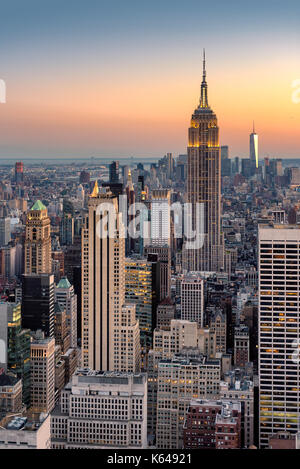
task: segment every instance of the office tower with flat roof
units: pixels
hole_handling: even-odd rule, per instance
[[[109,166],[109,182],[114,183],[118,183],[119,181],[119,161],[113,161]]]
[[[16,162],[15,165],[15,180],[16,184],[19,184],[23,182],[24,177],[24,173],[23,162]]]
[[[61,222],[60,223],[60,244],[63,245],[72,245],[74,240],[74,219],[71,213],[63,213]]]
[[[46,207],[38,200],[29,211],[27,216],[24,248],[25,246],[25,274],[33,274],[52,273],[51,250],[50,218],[48,216]]]
[[[48,413],[52,411],[55,405],[55,342],[54,338],[44,338],[38,334],[31,342],[31,410],[38,412],[43,412]]]
[[[21,303],[5,303],[7,310],[7,366],[18,378],[22,380],[22,394],[23,402],[27,407],[30,403],[30,384],[31,376],[30,353],[30,331],[27,329],[22,329],[21,320]]]
[[[140,332],[139,328],[139,324],[136,318],[136,305],[127,303],[122,306],[120,316],[115,326],[114,335],[114,370],[122,372],[128,372],[130,373],[139,372],[141,368]]]
[[[260,448],[268,447],[269,438],[276,432],[285,432],[296,433],[299,428],[300,412],[299,408],[300,396],[300,389],[299,385],[300,373],[299,346],[300,342],[299,282],[300,260],[300,227],[296,225],[278,225],[259,225],[259,232],[259,328],[259,430]]]
[[[196,220],[197,204],[203,204],[204,216],[202,231],[204,235],[203,247],[188,248],[185,252],[188,271],[220,271],[223,267],[223,238],[221,234],[221,159],[219,143],[219,130],[216,115],[210,107],[208,103],[208,99],[205,64],[205,55],[204,53],[203,68],[203,78],[201,86],[201,95],[199,105],[192,115],[188,138],[188,165],[187,188],[187,198],[189,203],[192,204],[192,217],[191,221],[192,229],[196,230]]]
[[[11,238],[11,222],[9,217],[3,217],[5,218],[0,218],[0,248],[5,246],[10,242]]]
[[[171,233],[170,229],[171,225],[170,208],[170,199],[171,191],[166,189],[156,189],[151,191],[151,242],[153,245],[160,246],[171,245]]]
[[[2,368],[5,372],[7,369],[7,337],[8,333],[7,329],[8,325],[8,307],[6,302],[1,302],[0,305],[0,368]]]
[[[156,256],[159,267],[159,288],[157,292],[157,300],[159,304],[162,300],[171,296],[171,250],[170,246],[166,245],[162,246],[152,244],[144,247],[144,253],[147,258],[148,262],[150,258],[154,259],[153,255]]]
[[[250,159],[253,164],[254,168],[258,168],[258,159],[259,161],[258,152],[258,135],[255,131],[254,124],[253,122],[253,130],[251,134],[250,135]]]
[[[22,278],[22,327],[33,331],[42,330],[45,334],[46,337],[54,337],[54,276],[47,274],[24,274]]]
[[[69,328],[71,340],[71,347],[76,348],[77,346],[77,296],[74,291],[74,287],[70,283],[66,277],[61,279],[57,286],[54,287],[55,301],[57,302],[64,308],[66,312],[67,326]]]
[[[193,273],[189,272],[182,280],[181,285],[181,319],[197,322],[201,328],[203,327],[204,321],[204,281],[202,277],[197,273]]]
[[[85,368],[78,369],[62,392],[60,403],[51,414],[51,449],[147,449],[147,376],[142,373],[130,373],[94,371]]]
[[[144,364],[145,357],[147,353],[152,346],[153,320],[153,308],[152,301],[153,297],[152,284],[152,264],[145,259],[138,256],[133,256],[133,257],[125,259],[125,298],[128,303],[136,304],[136,318],[139,323],[141,346],[141,354],[142,364]]]

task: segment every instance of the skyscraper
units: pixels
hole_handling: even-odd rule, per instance
[[[126,362],[131,368],[133,363],[140,363],[135,355],[139,352],[139,334],[138,325],[135,319],[135,309],[124,308],[125,298],[125,241],[123,233],[124,228],[118,208],[118,199],[109,191],[99,191],[97,182],[88,202],[88,214],[85,219],[82,231],[82,362],[84,367],[89,367],[95,370],[125,371],[119,355],[123,345],[125,332],[133,357],[126,357]],[[106,233],[105,224],[111,226],[112,214],[113,209],[117,215],[112,225],[113,233]],[[123,350],[128,354],[129,350]]]
[[[268,447],[270,437],[276,432],[286,432],[297,433],[299,426],[300,411],[299,407],[300,397],[300,364],[299,355],[300,333],[299,298],[300,291],[298,278],[300,265],[300,228],[296,225],[259,225],[259,402],[260,448]]]
[[[50,223],[50,219],[48,216],[46,207],[38,200],[27,214],[25,246],[25,274],[32,274],[51,273],[51,246]]]
[[[256,168],[258,168],[258,136],[256,132],[255,133],[254,122],[253,124],[253,130],[251,134],[250,135],[250,159],[255,165]]]
[[[113,161],[109,166],[109,182],[114,183],[115,183],[119,182],[119,161]]]
[[[36,412],[43,412],[48,413],[52,411],[55,405],[55,342],[54,338],[45,338],[37,336],[31,343],[31,408]]]
[[[33,331],[42,330],[47,337],[54,337],[54,276],[47,274],[24,274],[22,280],[22,327]]]
[[[196,203],[202,203],[204,208],[204,226],[202,230],[204,234],[204,244],[202,248],[190,249],[185,253],[187,257],[187,269],[191,271],[219,271],[223,266],[223,239],[221,233],[221,223],[220,219],[221,211],[221,162],[219,142],[219,129],[217,123],[217,118],[215,114],[208,104],[208,99],[205,62],[205,53],[204,51],[203,66],[203,77],[201,87],[201,95],[199,105],[192,115],[188,138],[188,169],[187,188],[188,202],[192,204],[192,228],[195,229],[196,225]]]
[[[71,341],[71,347],[76,348],[77,346],[77,296],[74,292],[74,287],[70,283],[67,278],[62,278],[58,284],[55,288],[55,301],[59,303],[66,311],[67,325],[70,331]]]
[[[10,242],[11,238],[11,224],[9,216],[4,218],[0,218],[0,247],[2,247],[6,245]]]
[[[15,182],[18,184],[23,182],[23,162],[16,162],[15,165]]]
[[[204,281],[199,275],[190,273],[184,277],[181,284],[181,319],[196,322],[203,328],[204,322]]]
[[[151,196],[151,244],[158,246],[163,246],[167,245],[170,246],[170,225],[171,221],[170,216],[170,199],[171,191],[166,189],[156,189],[152,191]]]

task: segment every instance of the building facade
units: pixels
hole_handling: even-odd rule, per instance
[[[192,213],[191,226],[194,231],[196,228],[196,203],[203,204],[204,216],[202,231],[204,235],[203,243],[203,247],[194,249],[189,249],[185,252],[188,271],[220,271],[223,266],[223,239],[221,233],[221,159],[219,143],[219,130],[216,115],[209,106],[208,101],[205,62],[205,56],[204,54],[203,67],[203,78],[201,86],[201,94],[199,106],[194,112],[191,119],[191,125],[189,129],[188,140],[188,163],[187,194],[188,202],[192,204]]]
[[[296,433],[298,430],[300,414],[299,406],[300,396],[299,380],[300,374],[300,364],[298,350],[300,341],[299,288],[300,250],[300,230],[298,225],[259,225],[259,401],[260,443],[261,448],[267,447],[271,436],[277,432],[287,432]]]
[[[32,274],[51,273],[52,269],[51,252],[50,217],[49,219],[46,208],[41,201],[37,201],[29,211],[27,215],[25,238],[24,248],[25,246],[25,274]]]
[[[147,380],[145,374],[120,373],[96,371],[85,369],[78,369],[73,376],[72,381],[62,392],[60,405],[55,408],[51,415],[51,449],[99,449],[103,448],[110,449],[114,448],[125,449],[145,449],[147,445]]]

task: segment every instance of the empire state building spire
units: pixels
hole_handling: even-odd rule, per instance
[[[200,104],[200,108],[207,108],[209,107],[208,102],[207,83],[206,80],[206,67],[205,52],[205,48],[203,51],[203,74],[201,86],[201,93]]]

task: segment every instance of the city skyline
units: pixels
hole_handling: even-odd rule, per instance
[[[113,6],[91,1],[88,7],[76,3],[76,8],[70,9],[55,2],[41,6],[33,0],[17,10],[24,23],[15,18],[11,5],[2,5],[3,26],[0,35],[3,46],[0,76],[7,85],[7,103],[0,105],[0,158],[23,158],[104,157],[119,158],[133,156],[139,158],[159,157],[167,152],[186,153],[187,129],[191,109],[195,107],[201,81],[201,56],[203,46],[207,51],[207,72],[213,99],[211,104],[218,115],[221,130],[220,145],[229,145],[231,156],[249,157],[248,139],[254,119],[260,140],[260,156],[295,158],[299,155],[297,146],[299,135],[298,127],[300,107],[292,99],[293,90],[292,83],[300,77],[297,47],[300,35],[296,20],[300,5],[289,1],[290,7],[255,2],[239,11],[234,0],[225,5],[217,1],[218,16],[212,6],[191,2],[192,15],[178,2],[166,2],[149,6],[131,2],[126,7],[120,3]],[[212,23],[215,29],[214,38],[208,35]]]

